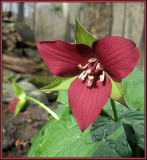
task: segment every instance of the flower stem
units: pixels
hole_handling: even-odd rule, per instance
[[[57,120],[59,120],[59,117],[50,109],[45,105],[39,101],[31,97],[25,97],[25,98],[34,102],[41,106],[43,108],[49,113]]]
[[[110,97],[110,99],[111,105],[114,117],[114,120],[117,121],[118,121],[118,117],[116,108],[115,103]]]

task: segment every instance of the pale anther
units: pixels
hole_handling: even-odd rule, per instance
[[[81,78],[81,80],[85,80],[86,76],[87,78],[88,73],[85,73]]]
[[[98,63],[96,67],[96,70],[101,71],[103,69],[100,67],[100,63]]]
[[[88,76],[88,81],[87,86],[91,86],[92,85],[94,80],[94,76]]]
[[[97,59],[96,58],[92,58],[88,60],[89,63],[96,62]]]
[[[87,63],[85,66],[82,66],[80,63],[78,66],[79,69],[85,69],[89,66],[88,65]]]
[[[87,72],[83,71],[78,78],[81,79],[82,77],[82,76]]]
[[[93,83],[94,79],[90,80],[89,78],[87,85],[87,86],[91,86]]]
[[[94,78],[94,76],[88,76],[88,79],[93,80]]]
[[[91,69],[87,69],[89,70],[86,70],[86,73],[90,74],[91,73]]]
[[[102,73],[100,76],[100,81],[102,81],[103,83],[105,76],[105,72],[103,70]]]

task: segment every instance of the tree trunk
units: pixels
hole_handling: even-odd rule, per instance
[[[112,3],[108,3],[102,2],[103,3],[98,2],[96,3],[84,3],[83,7],[83,11],[82,15],[81,20],[82,23],[84,28],[90,32],[95,38],[100,39],[110,35],[111,34],[111,30],[112,14]]]
[[[18,8],[17,21],[19,22],[23,22],[24,20],[24,2],[19,2],[18,4]]]
[[[36,7],[37,3],[35,2],[34,1],[33,12],[33,18],[32,23],[33,21],[33,27],[32,27],[34,35],[35,35],[35,31],[36,19]]]
[[[124,37],[133,40],[136,44],[136,46],[140,49],[141,57],[138,64],[138,67],[143,70],[144,69],[144,65],[143,61],[144,57],[144,3],[125,3],[125,8],[126,6],[125,13],[125,20],[124,33]]]
[[[9,11],[12,12],[12,4],[14,3],[10,2],[9,5]]]
[[[63,13],[65,25],[65,40],[66,42],[70,42],[71,41],[70,28],[70,15],[68,3],[63,3]]]

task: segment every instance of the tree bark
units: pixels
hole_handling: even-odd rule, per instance
[[[18,2],[18,8],[17,21],[19,22],[23,22],[24,20],[24,2]]]
[[[32,27],[34,35],[35,35],[35,31],[36,19],[36,7],[37,3],[35,2],[34,1],[33,11],[34,9],[33,14],[33,18],[32,23],[33,21],[33,27]]]
[[[68,3],[63,3],[63,13],[65,25],[65,40],[66,42],[70,42],[71,41],[70,28],[70,15]]]
[[[100,39],[110,35],[111,33],[112,14],[112,3],[98,2],[96,3],[84,3],[83,7],[83,11],[82,15],[81,20],[82,23],[84,28],[90,32],[95,38]]]
[[[136,45],[140,50],[141,57],[140,58],[138,65],[139,69],[144,70],[144,3],[125,3],[125,8],[126,6],[125,13],[126,11],[124,19],[125,17],[124,33],[124,37],[133,40],[136,44]]]
[[[14,3],[10,2],[9,5],[9,11],[12,12],[12,4]]]

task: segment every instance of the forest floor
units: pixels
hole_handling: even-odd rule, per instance
[[[36,136],[38,132],[42,127],[51,117],[52,116],[49,117],[47,112],[43,109],[37,105],[33,104],[32,104],[28,107],[27,107],[25,111],[20,113],[14,118],[13,117],[14,114],[10,112],[7,110],[8,104],[9,103],[3,103],[2,106],[2,115],[3,113],[2,120],[2,132],[3,142],[2,140],[3,148],[2,157],[16,158],[22,157],[26,157],[28,151],[31,144],[31,139],[35,136]],[[55,109],[59,103],[53,102],[47,105],[50,107],[48,108]]]

